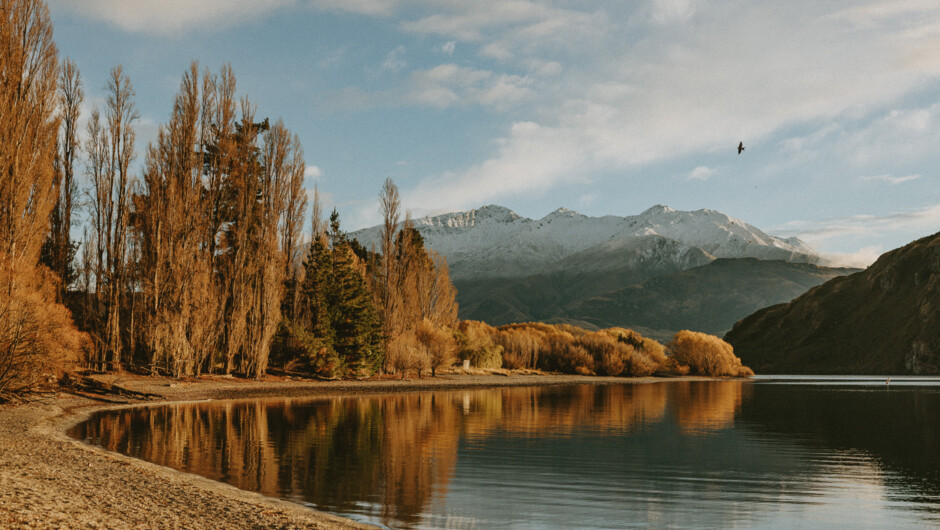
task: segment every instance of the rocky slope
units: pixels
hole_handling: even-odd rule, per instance
[[[865,271],[831,280],[788,303],[766,308],[738,322],[725,337],[745,363],[759,373],[834,374],[940,374],[940,232],[885,254]]]

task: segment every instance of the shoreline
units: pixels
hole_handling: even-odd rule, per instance
[[[0,406],[0,527],[7,528],[344,528],[376,528],[299,504],[243,490],[200,476],[186,473],[100,448],[69,437],[65,431],[101,410],[207,400],[334,396],[460,389],[583,384],[630,384],[713,379],[693,376],[671,378],[651,377],[632,378],[542,374],[475,374],[457,373],[422,379],[359,381],[336,381],[244,380],[222,377],[208,377],[193,381],[122,374],[97,376],[99,380],[138,392],[160,395],[160,400],[138,400],[112,397],[102,398],[61,392],[26,404]]]

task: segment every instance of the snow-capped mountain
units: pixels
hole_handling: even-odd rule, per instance
[[[662,205],[653,206],[639,215],[622,217],[617,216],[589,217],[563,207],[537,220],[522,217],[505,207],[490,205],[474,210],[415,219],[414,225],[424,238],[427,246],[447,257],[454,280],[485,278],[516,278],[557,271],[561,267],[569,270],[574,265],[595,271],[621,266],[625,255],[639,256],[658,261],[672,262],[681,269],[701,265],[702,259],[692,259],[689,255],[703,253],[706,261],[717,258],[753,258],[815,263],[819,258],[815,251],[797,238],[783,239],[769,235],[749,224],[714,210],[678,211]],[[373,227],[349,234],[368,247],[379,242],[380,227]]]

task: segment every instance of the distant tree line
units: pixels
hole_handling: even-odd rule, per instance
[[[637,377],[657,374],[744,377],[754,375],[733,352],[732,346],[719,338],[708,334],[684,330],[677,333],[665,346],[632,330],[618,327],[593,331],[566,324],[524,323],[494,327],[478,321],[460,321],[455,335],[458,345],[458,358],[469,360],[473,366],[488,368],[531,369],[572,374]]]

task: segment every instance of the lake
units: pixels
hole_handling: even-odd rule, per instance
[[[649,384],[578,385],[366,395],[346,397],[228,401],[152,406],[99,413],[70,431],[70,435],[121,453],[380,526],[396,528],[457,528],[790,527],[920,528],[940,525],[940,379],[912,377],[874,378],[758,377],[750,380],[668,381]]]

